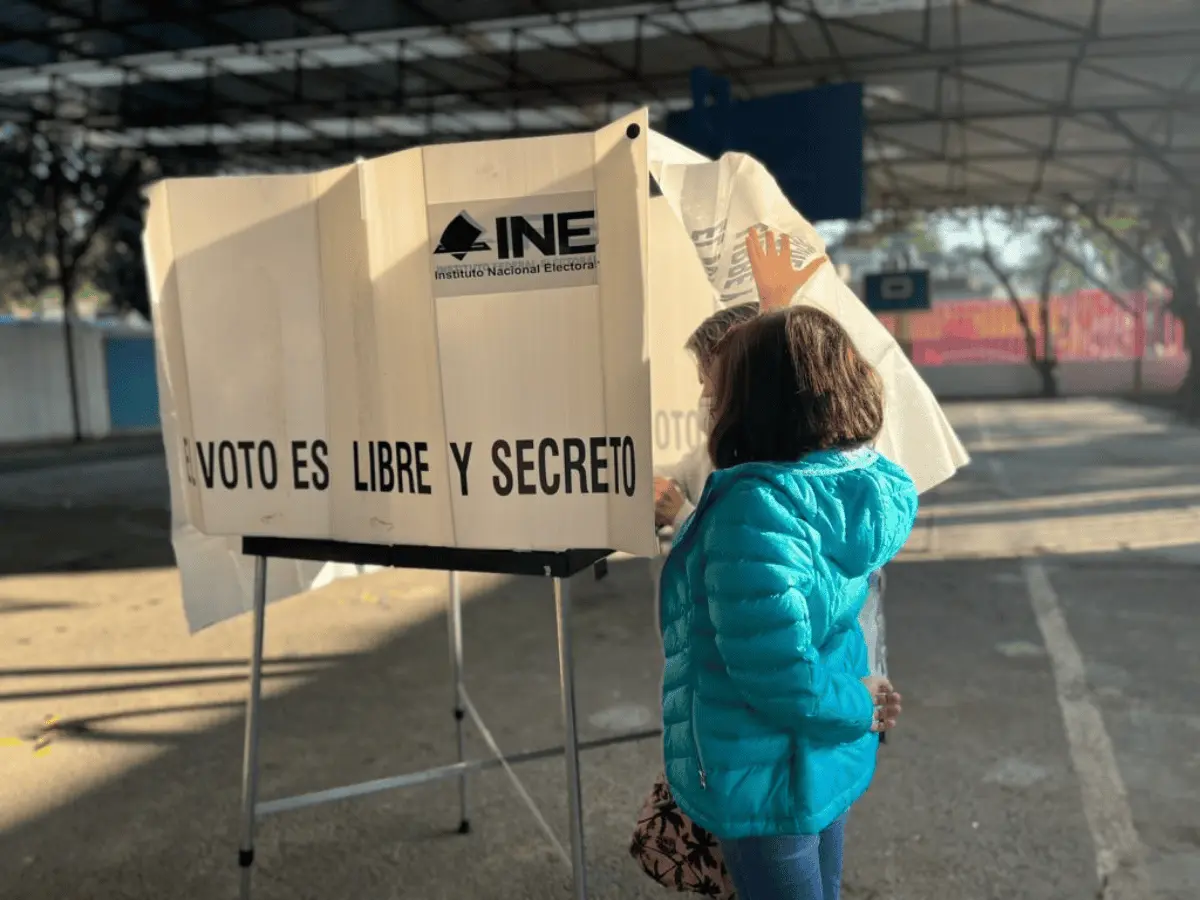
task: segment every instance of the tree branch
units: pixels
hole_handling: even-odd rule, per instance
[[[1093,273],[1085,263],[1060,243],[1057,243],[1055,249],[1059,257],[1070,266],[1078,271],[1083,278],[1108,296],[1117,305],[1127,312],[1135,314],[1136,310]]]
[[[1142,253],[1103,222],[1095,210],[1087,205],[1067,197],[1070,204],[1075,207],[1076,213],[1083,218],[1094,228],[1102,234],[1129,258],[1148,277],[1161,282],[1168,287],[1174,287],[1174,280],[1171,276],[1161,272],[1158,268],[1147,260]]]
[[[1004,271],[997,261],[983,221],[982,213],[978,213],[978,222],[981,234],[982,247],[978,256],[988,267],[1003,287],[1014,309],[1023,332],[1028,359],[1031,364],[1036,365],[1038,359],[1036,334],[1033,329],[1020,298],[1008,273]]]
[[[76,268],[91,248],[95,239],[119,209],[121,204],[129,195],[130,191],[140,187],[142,167],[139,161],[133,160],[117,182],[106,192],[100,210],[89,220],[87,231],[83,237],[72,249],[70,256],[70,265]]]
[[[1183,322],[1186,331],[1200,326],[1200,285],[1197,285],[1197,260],[1186,245],[1174,222],[1164,213],[1160,211],[1158,215],[1161,225],[1161,237],[1176,276],[1169,307]],[[1197,363],[1193,360],[1193,366]]]

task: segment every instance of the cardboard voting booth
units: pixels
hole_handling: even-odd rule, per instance
[[[430,384],[447,370],[447,359],[429,362],[433,335],[427,326],[425,333],[431,343],[414,347],[406,324],[390,343],[381,336],[382,328],[401,326],[391,305],[367,297],[385,297],[397,282],[387,280],[387,270],[372,282],[360,276],[359,285],[365,285],[355,314],[333,323],[334,337],[322,336],[311,281],[303,281],[286,309],[292,341],[304,338],[309,344],[288,343],[291,362],[303,363],[308,382],[297,379],[295,368],[283,368],[284,360],[266,358],[260,348],[280,348],[287,339],[282,320],[269,317],[281,315],[278,303],[258,311],[267,336],[254,340],[251,327],[258,319],[243,309],[248,302],[219,293],[210,314],[215,321],[197,323],[203,334],[189,345],[207,370],[208,391],[217,386],[215,405],[208,406],[209,415],[222,413],[226,399],[253,392],[253,385],[271,386],[252,402],[269,406],[261,421],[283,423],[294,432],[289,440],[310,441],[321,439],[324,443],[295,449],[289,444],[264,450],[259,443],[251,446],[249,475],[255,475],[261,449],[266,474],[271,475],[273,460],[292,478],[292,523],[344,524],[347,506],[371,511],[356,518],[356,540],[389,540],[385,535],[409,528],[408,538],[447,532],[449,512],[456,511],[453,535],[460,546],[495,546],[486,542],[496,522],[501,521],[501,545],[518,546],[511,538],[505,511],[530,513],[522,519],[527,542],[546,536],[598,537],[612,527],[630,539],[579,543],[575,546],[606,546],[621,550],[648,540],[650,479],[652,468],[669,466],[703,442],[695,412],[700,392],[693,361],[682,346],[699,321],[722,305],[754,299],[754,286],[744,249],[744,234],[752,227],[765,226],[790,236],[795,260],[800,266],[825,253],[824,243],[811,225],[790,206],[776,183],[762,165],[742,154],[729,154],[712,161],[651,130],[648,140],[648,168],[659,189],[647,202],[645,241],[647,280],[641,344],[603,345],[604,364],[625,362],[640,368],[637,389],[624,396],[606,392],[603,401],[606,416],[609,404],[622,403],[620,415],[631,414],[645,436],[634,457],[638,482],[634,496],[609,495],[605,505],[595,494],[551,497],[538,493],[499,496],[491,479],[503,474],[491,457],[497,439],[510,442],[499,447],[500,461],[512,471],[518,462],[516,440],[534,440],[534,432],[516,434],[508,421],[523,423],[536,414],[538,428],[555,417],[561,407],[524,408],[494,429],[484,419],[471,422],[461,434],[439,421],[430,431],[436,436],[446,434],[440,456],[431,451],[437,442],[405,423],[406,435],[384,436],[381,432],[394,430],[397,415],[412,413],[415,399],[390,395]],[[223,494],[222,505],[248,498],[252,488],[225,489],[221,469],[223,453],[226,477],[232,476],[235,462],[245,460],[246,449],[234,441],[263,440],[258,410],[243,414],[256,428],[248,434],[202,434],[204,412],[196,420],[189,407],[189,381],[183,372],[182,307],[176,292],[181,283],[171,272],[180,248],[172,246],[166,197],[177,186],[190,186],[198,205],[193,214],[205,221],[218,206],[202,202],[235,179],[205,179],[192,182],[171,182],[155,186],[150,226],[147,230],[147,257],[151,274],[159,352],[161,413],[172,497],[173,541],[182,581],[185,610],[190,628],[195,631],[252,610],[253,560],[242,553],[239,532],[216,531],[202,518],[205,495]],[[817,304],[840,320],[882,376],[886,392],[885,425],[877,445],[881,452],[905,466],[923,492],[950,478],[969,458],[927,385],[882,324],[838,277],[832,265],[822,265],[794,302]],[[487,401],[474,404],[469,390],[460,411],[470,412],[495,400],[491,385],[496,379],[519,385],[522,396],[560,398],[567,389],[560,372],[530,371],[535,364],[523,352],[508,373],[500,372],[491,360],[490,367],[475,364],[469,348],[467,365],[453,370],[447,380],[451,387],[447,402],[453,400],[458,379],[470,377]],[[280,599],[362,571],[349,563],[302,560],[274,562],[268,575],[267,592],[269,600]],[[532,164],[528,148],[557,146],[538,142],[579,141],[579,136],[524,141],[471,144],[471,156],[480,167],[496,160],[491,172],[499,172],[499,160],[518,158],[508,176],[520,184],[527,167],[543,170],[545,163]],[[341,466],[338,484],[323,491],[314,489],[312,477],[325,478],[313,454],[328,466],[330,446],[319,433],[321,418],[360,430],[339,443]],[[368,396],[341,397],[335,404],[329,391],[350,380],[354,386],[381,352],[386,359],[379,366],[389,388],[364,383]],[[321,359],[320,343],[345,348],[347,341],[356,341],[347,369],[328,376],[313,361]],[[408,151],[370,163],[338,170],[342,179],[407,160],[409,165],[442,147]],[[532,457],[538,464],[543,447],[550,464],[562,458],[564,438],[570,434],[537,435]],[[409,469],[428,464],[417,487],[442,488],[441,494],[416,495],[378,490],[384,485],[409,488]],[[573,366],[580,341],[595,355],[595,332],[569,336],[566,348],[551,346],[545,353],[559,352]],[[470,342],[481,344],[480,354],[504,352],[480,318]],[[459,468],[467,440],[472,440],[468,487],[476,496],[462,496]],[[361,199],[364,190],[389,189],[387,183],[348,181],[341,187]],[[313,175],[256,177],[247,181],[267,185],[278,179],[296,178],[310,197]],[[626,431],[633,439],[634,427],[619,432],[614,425],[586,435],[590,451],[590,438],[621,436],[624,455]],[[543,322],[535,317],[536,332],[519,333],[517,347],[544,350],[530,335],[543,333]],[[447,343],[461,339],[464,320],[455,323],[438,321],[440,342],[444,323]],[[436,509],[436,518],[426,525],[399,514],[405,510]],[[305,266],[316,268],[315,250],[290,266],[283,277],[291,279]],[[260,488],[252,503],[279,501],[278,483],[269,498]],[[265,523],[251,521],[251,535],[278,532]],[[310,310],[306,332],[298,327],[296,308]],[[361,486],[365,467],[367,491],[358,491],[352,477],[357,459]],[[424,259],[456,259],[427,245]],[[190,450],[190,463],[183,452],[184,441],[215,441]],[[631,518],[609,516],[612,505],[634,510]],[[371,417],[383,402],[390,403],[391,418]],[[572,425],[587,413],[575,408],[563,414]],[[315,219],[312,201],[296,201],[305,214]],[[379,215],[386,209],[393,223],[399,213],[379,200]],[[230,350],[235,341],[252,348],[236,356]],[[361,221],[359,199],[355,199],[348,212]],[[542,444],[544,437],[557,438],[560,456],[553,456],[554,443]],[[624,305],[625,315],[634,316],[624,298],[618,297],[612,302]],[[531,292],[514,303],[537,303]],[[592,414],[597,414],[600,403],[595,396],[590,399]],[[376,491],[370,491],[370,471],[376,471]],[[281,421],[278,405],[286,399],[289,404]],[[589,376],[592,387],[600,384],[594,367]],[[621,135],[623,120],[606,130]],[[439,312],[446,305],[437,297],[430,302]],[[523,444],[525,464],[531,460],[529,444]],[[521,148],[519,152],[505,157],[504,147]],[[414,277],[432,284],[432,276],[418,273]],[[470,308],[470,298],[450,313]],[[380,451],[378,442],[385,439],[392,447]],[[309,242],[317,224],[306,225]],[[295,488],[296,469],[305,487]],[[338,259],[332,265],[349,266],[349,259]],[[554,472],[546,472],[550,488],[554,486]],[[264,508],[258,517],[273,515],[274,509]],[[258,254],[243,254],[241,265]],[[611,474],[604,456],[603,477]],[[477,255],[488,239],[479,238]],[[485,294],[477,309],[490,304]],[[228,271],[211,277],[231,279]],[[606,272],[610,253],[598,272]],[[208,489],[206,477],[213,477],[213,490]],[[230,232],[228,241],[236,241],[238,232]],[[608,252],[598,245],[596,258]],[[380,474],[380,468],[392,470],[393,475]],[[222,447],[221,440],[232,442],[234,447]],[[581,481],[575,470],[572,487]],[[347,339],[346,328],[358,329]],[[203,320],[200,305],[193,313]],[[328,208],[333,196],[323,196]],[[464,262],[479,257],[464,254]],[[645,406],[647,382],[650,400]],[[578,455],[578,444],[569,452]],[[370,454],[376,454],[373,470]],[[352,452],[358,439],[358,454]]]
[[[465,773],[488,763],[465,760],[463,722],[469,717],[505,763],[462,685],[461,599],[456,571],[468,570],[553,576],[558,617],[571,849],[549,834],[574,872],[576,898],[587,896],[570,628],[569,577],[616,550],[653,554],[650,343],[648,335],[648,126],[644,110],[591,134],[425,147],[316,173],[173,180],[152,187],[144,240],[154,317],[177,552],[199,535],[206,554],[180,553],[186,599],[209,559],[241,553],[255,559],[251,602],[255,620],[246,726],[241,844],[242,898],[250,897],[256,821],[265,815],[442,778],[460,780],[461,831],[469,830]],[[449,767],[263,803],[257,799],[259,711],[269,558],[431,568],[448,570],[458,762]],[[285,580],[306,574],[285,562]]]
[[[243,784],[242,897],[249,897],[255,821],[264,815],[439,779],[459,780],[462,831],[469,830],[466,774],[498,763],[465,759],[463,722],[472,720],[502,764],[562,752],[567,761],[571,848],[548,835],[574,872],[575,897],[587,894],[572,663],[569,577],[614,551],[654,556],[652,475],[702,445],[697,372],[683,346],[695,326],[721,306],[758,298],[744,245],[748,229],[766,227],[789,235],[797,268],[824,255],[824,244],[759,163],[737,153],[710,161],[650,131],[643,110],[590,134],[422,147],[316,173],[173,180],[153,185],[145,234],[176,550],[189,625],[196,630],[250,610],[255,614]],[[258,711],[266,604],[371,565],[435,568],[450,571],[449,616],[459,761],[440,769],[260,803],[257,797]],[[565,731],[563,748],[503,757],[464,689],[458,570],[544,575],[554,577]],[[906,467],[922,491],[942,482],[968,459],[931,393],[885,329],[825,263],[792,301],[819,305],[841,321],[884,379],[887,407],[879,449]],[[605,741],[634,740],[658,734],[651,730]]]
[[[656,545],[645,511],[651,495],[650,380],[647,328],[647,133],[644,114],[594,133],[533,140],[431,146],[312,174],[185,179],[159,183],[151,189],[146,241],[156,326],[173,426],[168,445],[185,517],[201,533],[504,550],[562,550],[586,546],[650,554]]]

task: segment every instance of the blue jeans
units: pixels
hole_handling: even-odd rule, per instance
[[[839,900],[842,873],[845,815],[817,835],[774,836],[720,841],[724,857],[738,895],[738,900]]]

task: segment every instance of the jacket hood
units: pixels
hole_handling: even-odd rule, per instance
[[[897,554],[907,540],[915,522],[919,499],[913,482],[904,469],[872,450],[867,448],[851,451],[820,451],[794,463],[750,463],[714,472],[710,481],[708,493],[715,495],[744,480],[766,481],[794,515],[812,528],[820,542],[821,553],[850,578],[862,577],[883,566]]]

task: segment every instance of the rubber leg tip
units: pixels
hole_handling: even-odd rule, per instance
[[[470,821],[465,819],[460,822],[458,829],[458,833],[461,835],[465,835],[471,833],[471,826]]]

